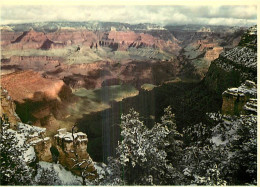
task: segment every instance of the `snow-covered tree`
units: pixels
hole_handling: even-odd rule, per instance
[[[1,185],[29,185],[33,183],[32,176],[34,172],[35,171],[31,168],[24,162],[23,153],[27,149],[26,145],[16,146],[18,145],[18,141],[14,131],[8,128],[8,125],[4,123],[6,122],[1,121],[2,125],[2,131],[0,134],[0,181]]]
[[[181,163],[179,163],[183,155],[183,143],[182,138],[183,140],[183,135],[177,131],[177,127],[175,119],[175,115],[173,114],[171,110],[172,110],[170,106],[168,106],[168,107],[164,109],[164,114],[161,118],[161,124],[170,131],[166,138],[168,144],[165,148],[165,150],[167,154],[167,158],[169,161],[173,166],[178,168],[180,164]]]
[[[54,170],[53,165],[49,168],[43,168],[40,166],[39,165],[37,176],[38,176],[35,181],[36,185],[61,185],[62,183],[62,182],[59,178],[57,174]]]
[[[256,184],[257,176],[257,115],[250,115],[232,116],[222,115],[217,118],[212,113],[213,118],[215,117],[215,121],[217,122],[217,126],[214,129],[214,136],[212,137],[219,135],[221,141],[220,142],[226,146],[229,153],[229,168],[228,180],[230,184]]]
[[[227,184],[231,185],[244,184],[256,184],[257,158],[256,130],[257,124],[256,115],[232,116],[222,115],[218,113],[212,113],[208,115],[213,119],[213,125],[208,125],[198,124],[193,127],[186,129],[184,135],[190,137],[191,142],[187,145],[184,151],[183,162],[182,164],[184,168],[183,172],[186,177],[185,182],[186,184],[209,185],[222,185]]]
[[[180,174],[172,164],[168,162],[166,148],[171,145],[170,139],[173,141],[169,136],[181,135],[176,130],[175,123],[171,120],[174,116],[170,111],[170,107],[166,111],[166,115],[162,119],[162,123],[155,123],[152,129],[148,129],[139,118],[139,114],[131,108],[129,114],[123,115],[122,114],[120,128],[121,126],[121,135],[123,139],[119,144],[117,148],[118,160],[117,158],[113,161],[114,167],[110,167],[110,171],[118,180],[120,175],[123,184],[132,184],[153,185],[178,183],[180,179]],[[175,147],[180,145],[179,140],[173,144]],[[118,170],[121,174],[117,174]]]
[[[125,184],[123,180],[122,179],[122,169],[120,163],[120,161],[111,157],[108,158],[108,163],[106,166],[103,162],[102,165],[103,166],[97,166],[100,167],[98,174],[98,178],[93,181],[93,185],[113,185],[120,186]]]

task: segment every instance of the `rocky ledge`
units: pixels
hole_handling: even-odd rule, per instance
[[[246,80],[242,85],[237,88],[230,88],[223,92],[222,95],[223,100],[222,109],[222,113],[227,114],[237,114],[237,115],[241,113],[244,114],[256,114],[257,112],[257,98],[256,100],[257,94],[257,86],[254,81]]]
[[[73,133],[71,132],[67,132],[66,128],[63,128],[58,130],[58,135],[57,133],[54,137],[54,145],[57,149],[59,153],[59,155],[58,159],[59,163],[65,166],[70,170],[75,173],[79,175],[81,174],[82,170],[85,170],[92,173],[96,174],[96,172],[93,161],[87,152],[87,147],[88,139],[86,134],[81,132],[77,132]]]
[[[1,88],[1,127],[4,125],[8,127],[8,131],[15,135],[14,137],[17,139],[17,146],[19,147],[24,146],[23,155],[21,155],[24,159],[26,163],[34,163],[39,161],[52,162],[58,162],[66,168],[80,176],[83,170],[87,173],[91,173],[91,177],[96,177],[97,173],[93,161],[87,152],[87,147],[88,139],[86,134],[81,132],[77,132],[73,133],[69,132],[65,129],[59,129],[57,134],[53,137],[46,137],[46,128],[38,127],[27,124],[21,122],[15,111],[15,105],[13,101],[9,95],[7,91]]]

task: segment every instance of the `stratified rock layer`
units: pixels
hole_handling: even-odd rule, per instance
[[[81,132],[74,133],[68,132],[64,129],[58,129],[58,134],[54,136],[55,142],[55,146],[59,152],[59,163],[60,163],[65,166],[70,170],[74,172],[79,175],[83,171],[81,170],[86,170],[89,172],[97,173],[96,172],[93,161],[87,152],[87,147],[88,139],[86,134]],[[82,163],[78,165],[78,168],[74,166],[78,163]]]
[[[257,47],[255,38],[257,37],[254,35],[250,35],[252,28],[256,29],[256,27],[251,27],[241,38],[248,38],[248,42],[240,40],[239,46],[227,51],[220,54],[219,58],[218,58],[212,62],[210,67],[204,80],[206,84],[209,89],[220,94],[228,88],[233,87],[238,87],[242,83],[247,80],[251,80],[257,83],[257,53],[255,49]]]
[[[248,80],[238,88],[230,88],[223,92],[222,97],[223,98],[222,111],[223,114],[229,114],[234,115],[234,114],[238,115],[242,113],[251,113],[256,114],[257,112],[257,99],[256,101],[257,93],[257,88],[255,83],[251,81]]]
[[[44,98],[52,99],[56,99],[59,97],[58,94],[64,85],[63,81],[59,80],[54,80],[44,79],[39,73],[32,71],[28,70],[30,71],[24,71],[12,73],[7,75],[4,75],[0,78],[2,78],[1,83],[3,88],[7,89],[11,97],[15,100],[21,103],[23,103],[25,99],[28,99],[41,100]]]

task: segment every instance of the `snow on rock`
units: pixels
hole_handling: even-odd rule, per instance
[[[18,127],[17,128],[19,132],[22,132],[28,134],[26,135],[37,133],[38,135],[43,134],[46,132],[46,128],[44,128],[33,126],[26,124],[22,123],[18,123]]]
[[[218,122],[218,126],[217,124],[212,130],[213,130],[213,135],[210,141],[216,145],[218,146],[221,145],[226,145],[230,142],[237,139],[237,133],[238,129],[240,129],[244,123],[255,125],[257,125],[257,116],[252,114],[248,115],[242,115],[238,117],[236,116],[226,115],[222,115],[218,113],[212,113],[208,114],[208,116],[215,121]]]
[[[222,113],[227,114],[236,114],[234,113],[249,114],[251,113],[256,114],[257,112],[257,99],[256,101],[257,93],[257,86],[255,82],[248,80],[247,80],[237,88],[229,88],[225,91],[222,94],[223,103],[222,104]]]
[[[226,59],[231,60],[231,61],[237,63],[235,64],[240,65],[242,66],[256,69],[257,63],[257,53],[253,50],[247,47],[241,47],[239,46],[232,49],[221,54],[221,56],[225,57]]]
[[[257,99],[253,99],[251,98],[244,106],[243,108],[244,110],[249,112],[250,113],[258,114],[257,113]]]
[[[57,134],[53,137],[55,137],[55,139],[65,140],[63,141],[71,142],[73,141],[73,137],[74,135],[74,138],[78,141],[82,142],[86,142],[86,143],[88,142],[87,135],[85,133],[81,132],[77,132],[73,134],[73,135],[72,137],[72,133],[71,132],[67,132],[66,128],[63,128],[58,130],[58,134]]]
[[[88,166],[88,171],[93,172],[91,173],[96,173],[96,169],[95,169],[93,161],[89,155],[87,151],[87,147],[88,139],[86,134],[81,132],[74,132],[72,136],[72,132],[67,132],[66,129],[59,129],[58,132],[59,133],[54,136],[54,145],[57,149],[59,153],[59,155],[58,159],[60,164],[64,165],[72,171],[73,173],[80,174],[79,170],[74,168],[75,162],[76,159],[79,164],[80,162],[84,163],[79,165],[80,168],[83,169]],[[76,153],[78,158],[75,157]]]
[[[82,181],[81,177],[74,175],[69,171],[65,169],[62,165],[58,164],[50,163],[42,161],[40,161],[39,164],[41,167],[45,169],[50,168],[53,166],[55,172],[62,183],[61,185],[81,185],[81,181]],[[39,179],[39,175],[36,175],[36,181],[38,177]],[[38,170],[37,173],[40,173]]]
[[[237,95],[242,96],[247,95],[252,97],[256,97],[257,95],[257,89],[256,85],[253,81],[247,80],[246,80],[244,84],[243,84],[237,88],[230,88],[222,93],[224,94],[222,95],[227,94],[233,95],[235,96],[239,96]]]
[[[46,128],[42,128],[33,126],[19,122],[17,124],[17,130],[9,129],[6,131],[10,131],[13,135],[14,133],[16,140],[17,138],[17,147],[21,148],[24,145],[26,145],[26,149],[22,151],[24,154],[20,156],[25,160],[25,162],[29,163],[33,162],[36,158],[37,156],[38,160],[47,161],[51,162],[52,160],[52,156],[50,150],[51,144],[51,140],[49,137],[45,137]]]
[[[24,155],[24,159],[26,163],[29,163],[34,161],[36,157],[36,155],[33,147],[31,146],[25,151]]]

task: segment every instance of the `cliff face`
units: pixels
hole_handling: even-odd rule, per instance
[[[11,41],[10,45],[6,45],[5,47],[9,49],[37,49],[41,47],[45,40],[47,40],[45,33],[41,32],[37,32],[32,29],[30,30],[25,32],[15,39],[16,40]]]
[[[11,44],[12,41],[16,41],[14,40],[19,37],[21,34],[22,36],[22,32],[15,32],[11,31],[1,30],[1,46],[5,46]]]
[[[73,134],[66,131],[66,129],[62,129],[58,130],[58,134],[53,137],[46,137],[46,128],[43,128],[29,125],[21,122],[15,111],[15,105],[8,94],[7,91],[1,88],[1,126],[2,124],[2,120],[7,124],[9,124],[12,129],[9,129],[17,136],[18,144],[25,144],[29,146],[25,151],[23,156],[26,163],[32,163],[40,161],[53,162],[57,156],[60,164],[66,167],[70,170],[74,172],[75,174],[80,175],[80,171],[88,165],[87,172],[91,172],[95,174],[91,176],[97,176],[93,161],[87,152],[87,147],[88,139],[86,134],[79,132]],[[77,163],[82,163],[78,169],[73,167],[76,163],[72,160],[75,159],[77,154]],[[57,150],[56,152],[52,150]]]
[[[177,39],[172,36],[172,37],[165,39],[160,39],[165,37],[161,37],[159,38],[150,34],[144,33],[143,32],[139,33],[132,31],[118,31],[114,30],[107,32],[99,31],[95,32],[84,29],[72,30],[61,29],[55,32],[49,33],[37,32],[32,29],[17,36],[17,34],[10,32],[3,32],[3,37],[4,39],[1,43],[3,48],[8,49],[41,49],[46,50],[63,48],[67,46],[77,45],[84,46],[90,48],[110,47],[113,50],[126,50],[131,47],[138,48],[147,47],[158,48],[176,54],[180,50]],[[8,41],[9,38],[12,41]]]
[[[212,61],[218,58],[220,53],[223,51],[223,47],[213,47],[213,49],[206,51],[204,58],[209,61]]]
[[[257,81],[257,54],[255,49],[256,47],[256,41],[252,42],[250,41],[248,45],[244,44],[247,42],[240,42],[239,46],[236,47],[228,51],[221,53],[219,58],[218,58],[212,62],[204,80],[204,82],[210,90],[219,93],[217,94],[222,94],[223,91],[230,87],[236,87],[246,80],[251,80],[255,82]],[[246,31],[242,38],[252,37],[250,34],[250,30],[255,30],[257,26],[255,26]]]
[[[32,71],[22,71],[18,72],[2,76],[2,86],[6,89],[7,89],[11,97],[15,100],[21,103],[23,103],[25,99],[43,100],[44,96],[47,99],[54,99],[58,98],[58,94],[64,85],[63,81],[59,80],[54,80],[44,79],[39,73]]]
[[[19,117],[17,115],[15,111],[16,109],[15,103],[14,105],[12,98],[8,95],[8,91],[4,89],[1,86],[1,106],[0,115],[6,120],[7,118],[10,123],[11,127],[12,128],[16,128],[17,124],[17,122],[19,122],[21,121]]]
[[[223,92],[222,95],[223,102],[222,105],[222,113],[225,114],[235,115],[253,113],[251,114],[256,114],[257,112],[257,98],[256,100],[257,94],[257,87],[255,83],[251,81],[247,80],[247,81],[237,88],[230,88]]]
[[[13,73],[2,76],[2,87],[7,90],[12,99],[16,102],[16,111],[20,116],[22,121],[25,122],[31,121],[34,125],[46,127],[49,131],[54,133],[59,128],[56,119],[59,119],[67,115],[66,108],[68,104],[77,100],[76,96],[73,96],[71,89],[61,80],[49,79],[43,78],[39,73],[32,71],[21,71],[19,72]]]
[[[50,151],[51,144],[51,140],[50,137],[46,137],[46,128],[42,128],[29,125],[21,122],[20,118],[18,116],[15,111],[16,106],[6,90],[1,88],[1,118],[5,123],[11,125],[9,126],[16,135],[18,140],[18,144],[27,144],[28,148],[25,152],[23,156],[24,156],[26,162],[30,163],[35,161],[35,159],[43,161],[51,162],[52,160],[52,155]]]

